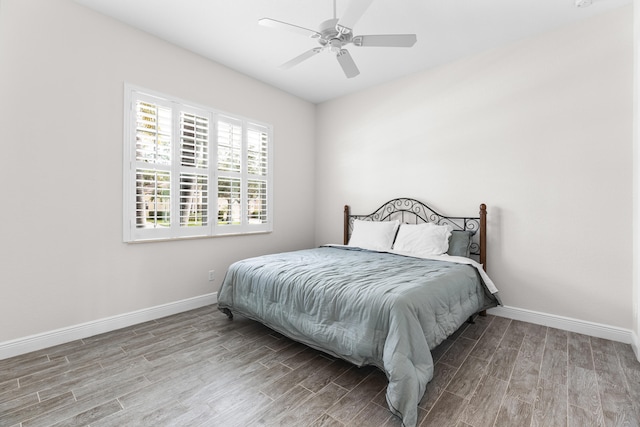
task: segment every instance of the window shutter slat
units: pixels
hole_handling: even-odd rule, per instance
[[[263,180],[248,180],[248,222],[251,224],[263,224],[267,222],[268,218],[267,182]]]
[[[263,131],[249,130],[248,133],[248,173],[254,175],[266,176],[268,173],[268,134]]]
[[[242,149],[242,130],[241,126],[230,122],[222,120],[218,122],[218,136],[217,140],[218,146],[218,171],[240,172],[242,163],[241,161]]]
[[[181,112],[180,129],[181,140],[180,143],[182,166],[190,166],[200,168],[209,168],[209,154],[208,150],[209,138],[209,124],[207,118],[184,112]]]
[[[136,207],[135,222],[137,228],[148,228],[169,227],[171,218],[170,172],[166,172],[147,169],[137,169],[135,190],[136,196]]]
[[[206,226],[209,222],[208,217],[209,195],[208,175],[183,173],[180,176],[180,227]]]
[[[171,163],[171,109],[146,102],[136,101],[136,160],[151,163],[163,164],[167,165]]]
[[[241,224],[241,182],[240,178],[218,177],[218,225],[226,225]]]

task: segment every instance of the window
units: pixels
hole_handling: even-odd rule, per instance
[[[272,131],[271,126],[217,111],[126,84],[125,91],[124,180],[124,218],[123,237],[125,242],[159,239],[165,239],[272,231],[272,174],[271,161]]]

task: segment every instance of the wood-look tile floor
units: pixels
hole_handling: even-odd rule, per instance
[[[255,322],[239,317],[230,322],[214,305],[5,360],[0,360],[0,426],[42,427],[47,426],[302,426],[401,426],[401,421],[387,410],[384,395],[387,380],[382,372],[372,367],[358,368],[289,340]],[[640,365],[628,345],[494,316],[477,317],[475,324],[467,324],[433,351],[436,371],[419,406],[419,425],[439,427],[526,426],[640,426]]]

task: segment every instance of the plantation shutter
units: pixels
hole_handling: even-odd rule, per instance
[[[227,233],[260,231],[269,229],[271,221],[269,216],[270,200],[270,167],[269,138],[270,132],[268,127],[221,115],[217,121],[218,171],[218,225],[221,233]]]
[[[171,205],[172,199],[171,188],[172,136],[172,108],[170,104],[157,99],[142,97],[135,102],[134,111],[134,129],[135,147],[134,163],[135,185],[135,207],[134,222],[137,236],[143,237],[152,234],[147,230],[154,230],[153,235],[169,236],[171,223]]]
[[[125,84],[125,121],[123,238],[126,242],[226,234],[239,234],[272,231],[272,217],[271,127],[201,107]]]
[[[264,224],[268,223],[268,192],[267,178],[269,175],[268,130],[258,125],[252,124],[248,126],[247,137],[247,181],[248,189],[247,193],[248,215],[247,221],[251,224]]]
[[[217,123],[218,169],[218,179],[217,183],[218,195],[218,226],[242,226],[242,198],[242,138],[242,123],[229,117],[220,116]]]
[[[179,212],[180,218],[179,224],[181,236],[188,235],[202,235],[208,233],[207,229],[210,225],[210,172],[209,168],[210,160],[210,121],[209,114],[204,111],[199,111],[182,106],[179,117],[179,150],[180,154],[179,175],[179,181],[176,186],[179,190],[179,207],[175,212]]]

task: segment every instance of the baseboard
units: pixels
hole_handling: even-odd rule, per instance
[[[638,361],[640,362],[640,343],[637,334],[633,333],[632,336],[632,340],[631,344],[634,352]]]
[[[72,326],[38,334],[14,340],[0,343],[0,360],[72,341],[111,331],[152,320],[217,303],[217,292],[156,306]]]
[[[546,326],[587,335],[625,343],[632,344],[634,336],[633,332],[629,330],[591,322],[560,316],[518,308],[505,306],[500,306],[488,310],[489,314]]]
[[[217,293],[211,293],[200,296],[97,320],[5,342],[0,343],[0,360],[76,340],[111,331],[216,303],[217,299]],[[488,310],[489,314],[551,327],[592,336],[631,344],[636,356],[640,362],[640,343],[637,336],[631,330],[544,313],[507,306],[502,306]]]

